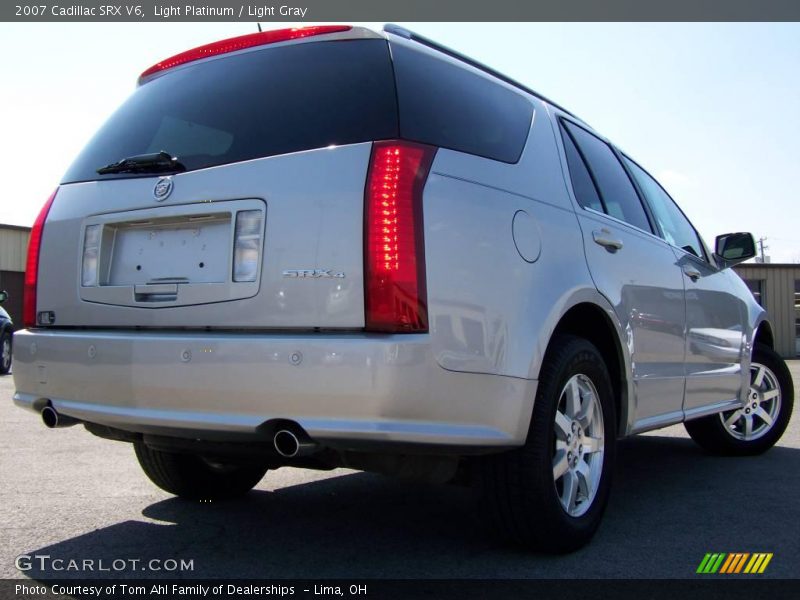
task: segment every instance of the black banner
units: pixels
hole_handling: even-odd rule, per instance
[[[104,0],[19,1],[0,4],[0,20],[21,22],[114,21],[261,21],[265,22],[342,21],[476,22],[529,21],[793,21],[800,20],[800,3],[795,0],[672,0],[668,2],[648,0],[575,0],[545,1],[495,0],[491,2],[478,0],[410,0],[394,1],[372,0],[295,0],[277,3],[254,0]]]
[[[0,598],[27,600],[97,599],[160,600],[177,599],[181,600],[281,598],[331,600],[339,598],[363,598],[373,600],[412,598],[439,600],[451,599],[466,600],[490,599],[585,600],[589,598],[612,598],[616,600],[690,600],[695,598],[707,600],[732,600],[768,597],[772,600],[793,600],[800,595],[800,580],[772,580],[746,579],[743,575],[726,578],[683,580],[354,580],[307,581],[299,580],[66,580],[60,581],[0,580]]]

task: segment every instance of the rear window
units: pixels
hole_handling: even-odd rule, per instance
[[[190,170],[310,149],[398,137],[397,110],[394,81],[387,41],[382,40],[340,41],[304,43],[263,49],[187,66],[168,73],[139,87],[98,132],[65,175],[63,183],[136,176],[129,173],[98,176],[97,168],[131,156],[164,150],[176,157]]]
[[[454,66],[442,58],[397,44],[391,47],[397,84],[397,92],[400,114],[400,133],[403,138],[510,163],[518,162],[528,136],[534,109],[524,95],[460,66]]]

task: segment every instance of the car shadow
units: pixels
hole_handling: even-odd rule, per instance
[[[620,443],[611,503],[596,537],[589,545],[576,553],[562,556],[535,555],[507,546],[493,536],[475,515],[480,510],[468,488],[406,483],[375,475],[356,473],[268,491],[256,490],[240,500],[221,503],[192,503],[170,498],[148,506],[142,512],[150,521],[125,521],[28,552],[52,557],[101,559],[109,567],[115,559],[175,558],[193,561],[193,569],[181,572],[144,571],[140,568],[88,573],[32,569],[25,574],[35,579],[82,577],[291,578],[430,578],[691,577],[706,552],[775,552],[766,576],[793,577],[800,546],[795,529],[800,513],[796,500],[800,474],[800,450],[778,447],[759,457],[724,458],[705,455],[686,437],[637,436]]]

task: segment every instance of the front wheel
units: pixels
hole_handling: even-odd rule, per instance
[[[503,536],[529,549],[558,553],[576,550],[588,542],[598,527],[607,504],[615,455],[615,415],[613,393],[609,375],[601,354],[590,342],[574,336],[563,335],[554,339],[542,365],[531,425],[525,445],[520,448],[484,458],[481,470],[481,488],[486,508]]]
[[[750,371],[750,382],[746,403],[732,410],[686,422],[685,427],[692,439],[707,451],[714,454],[739,456],[760,454],[772,447],[782,436],[789,422],[793,409],[794,391],[791,375],[783,359],[769,347],[757,343],[753,353]]]
[[[161,489],[184,499],[197,500],[230,499],[241,496],[251,490],[263,477],[267,471],[266,467],[255,465],[224,464],[191,454],[176,453],[157,450],[149,447],[142,442],[135,442],[134,447],[137,458],[141,467],[150,480]]]

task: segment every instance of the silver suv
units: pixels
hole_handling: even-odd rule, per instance
[[[709,452],[738,455],[763,453],[780,439],[792,412],[793,388],[786,366],[773,350],[773,332],[764,312],[730,266],[755,255],[751,234],[721,235],[712,253],[670,196],[642,167],[570,112],[501,74],[396,25],[380,33],[339,25],[264,32],[207,45],[164,60],[141,74],[136,90],[83,150],[41,212],[31,235],[25,296],[25,329],[15,335],[15,403],[40,413],[49,428],[81,424],[96,436],[132,443],[143,470],[161,489],[191,500],[244,495],[271,469],[287,466],[321,469],[345,467],[438,481],[467,481],[479,490],[503,534],[528,548],[559,552],[577,549],[593,536],[608,502],[617,439],[684,421],[691,436]]]

